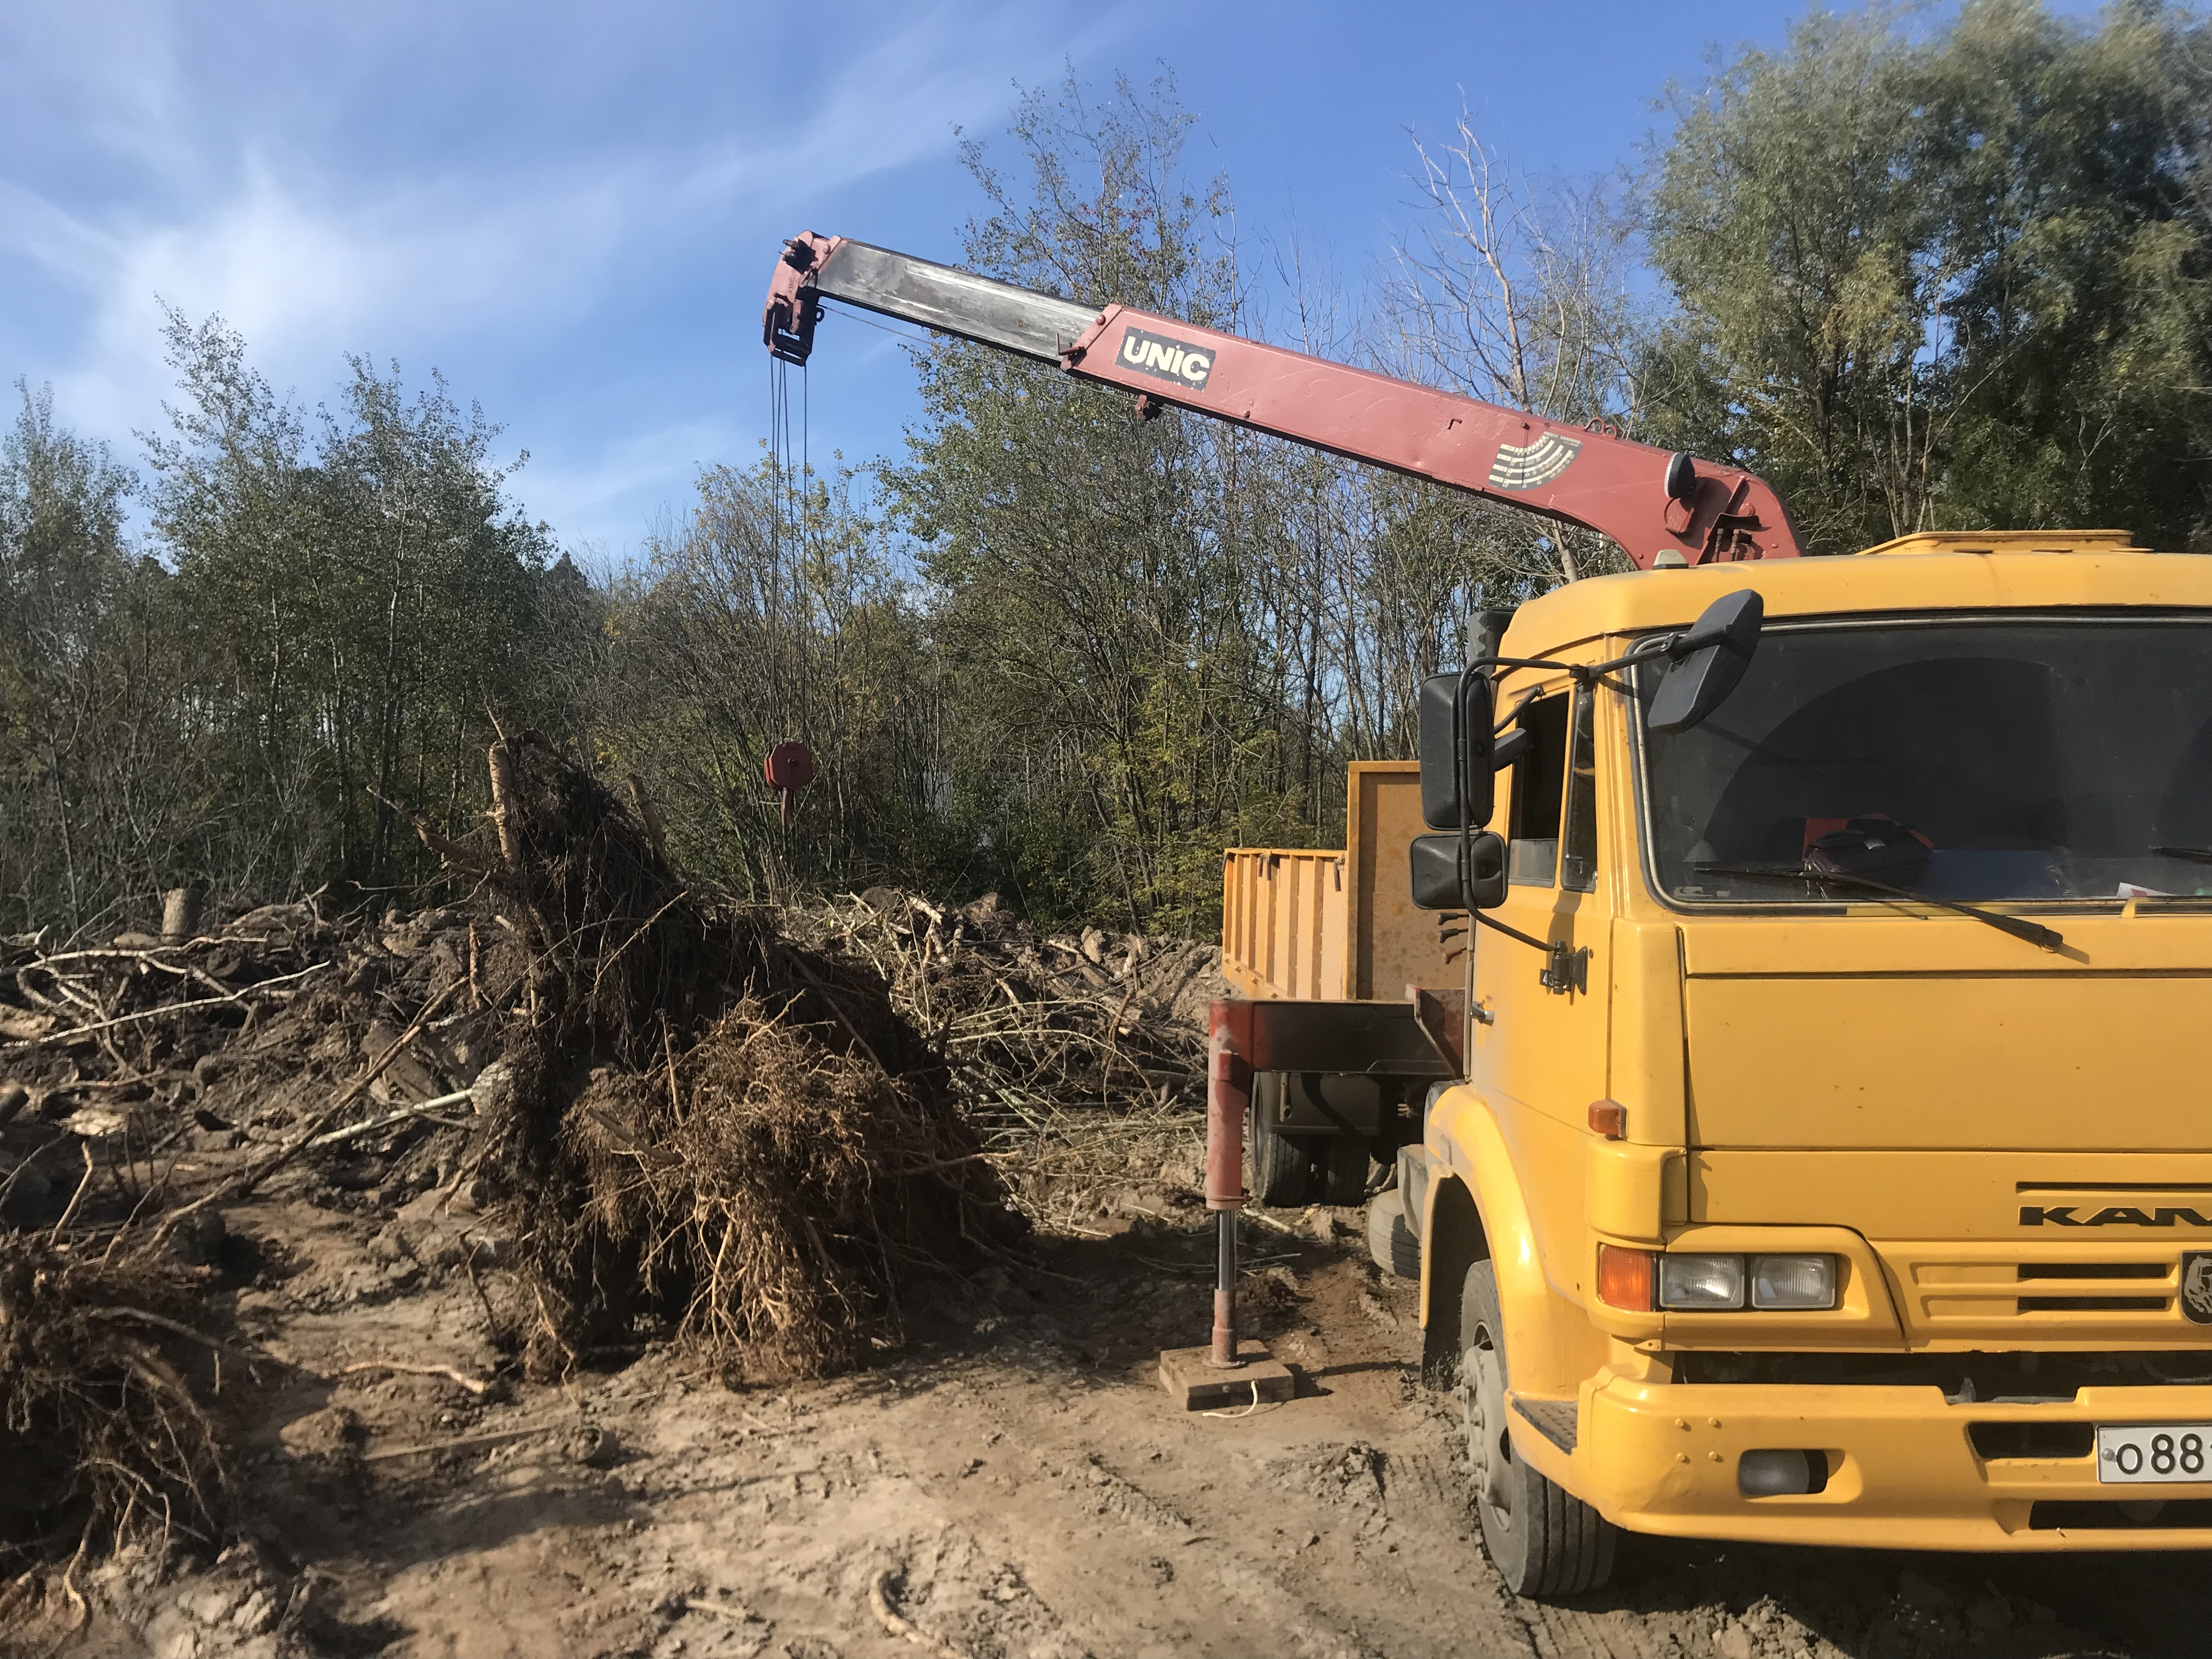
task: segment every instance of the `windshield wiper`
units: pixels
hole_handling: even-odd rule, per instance
[[[2203,863],[2212,864],[2212,848],[2172,846],[2156,846],[2148,849],[2152,854]]]
[[[1813,884],[1844,884],[1898,900],[1931,905],[1967,916],[2048,951],[2058,951],[2066,941],[2057,931],[2021,918],[1892,886],[1865,877],[1817,871],[1802,866],[1793,869],[1744,867],[1737,868],[1699,863],[1692,866],[1700,874],[1800,880]]]

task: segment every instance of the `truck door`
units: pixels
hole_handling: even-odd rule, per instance
[[[1583,1275],[1578,1260],[1561,1260],[1578,1248],[1582,1208],[1580,1141],[1588,1133],[1588,1106],[1607,1093],[1607,927],[1600,897],[1592,692],[1561,682],[1521,705],[1516,724],[1531,733],[1531,745],[1502,780],[1509,844],[1507,902],[1486,915],[1528,935],[1565,948],[1548,953],[1492,929],[1477,930],[1473,990],[1477,1011],[1470,1052],[1470,1078],[1488,1100],[1519,1166],[1550,1277],[1570,1291]]]

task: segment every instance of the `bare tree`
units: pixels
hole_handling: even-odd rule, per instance
[[[1535,184],[1483,142],[1463,112],[1449,138],[1437,144],[1415,138],[1419,214],[1415,231],[1395,247],[1382,287],[1376,354],[1392,371],[1541,416],[1632,434],[1641,410],[1636,377],[1636,316],[1625,285],[1628,222],[1598,185]],[[1531,537],[1524,517],[1500,532],[1500,546],[1522,550],[1516,563],[1530,576],[1561,580],[1625,567],[1617,550],[1594,532],[1558,528]]]

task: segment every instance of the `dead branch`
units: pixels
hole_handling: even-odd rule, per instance
[[[219,1186],[200,1198],[170,1212],[153,1237],[156,1244],[165,1240],[185,1217],[215,1204],[243,1196],[301,1154],[347,1109],[425,1028],[434,1013],[465,986],[465,981],[458,978],[427,1002],[409,1028],[382,1052],[362,1075],[348,1086],[302,1132],[266,1160]]]
[[[472,1377],[452,1367],[386,1359],[376,1359],[348,1364],[330,1376],[343,1376],[359,1374],[394,1372],[409,1375],[441,1377],[450,1381],[480,1399],[495,1386],[495,1382]]]
[[[869,1601],[875,1616],[886,1631],[924,1649],[936,1659],[969,1659],[964,1650],[928,1635],[900,1615],[890,1604],[888,1588],[895,1575],[890,1570],[880,1571],[870,1583]]]
[[[464,1089],[324,1133],[308,1143],[310,1148],[318,1148],[370,1134],[376,1131],[411,1119],[428,1118],[449,1127],[467,1127],[453,1120],[434,1118],[436,1110],[473,1099],[473,1090]]]
[[[364,791],[407,819],[425,848],[437,854],[445,866],[480,877],[495,874],[498,866],[489,857],[457,842],[440,832],[426,815],[370,789]]]
[[[360,1461],[365,1462],[386,1461],[411,1456],[434,1455],[448,1451],[510,1443],[561,1430],[562,1425],[542,1425],[538,1426],[507,1430],[431,1443],[382,1449],[363,1455]]]
[[[19,1052],[46,1044],[92,1036],[109,1030],[166,1018],[199,1008],[235,1004],[276,986],[304,979],[332,965],[327,962],[316,963],[297,972],[267,979],[222,996],[166,1004],[85,1025],[55,1029],[43,1036],[7,1044],[8,1050]]]

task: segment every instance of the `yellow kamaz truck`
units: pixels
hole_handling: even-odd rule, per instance
[[[1619,1528],[1710,1538],[1991,1550],[2212,1548],[2212,559],[2142,552],[2119,532],[1916,535],[1850,556],[1808,558],[1775,492],[1741,470],[1113,305],[1037,294],[865,244],[807,233],[785,245],[762,319],[770,352],[803,364],[831,300],[1051,363],[1153,418],[1173,408],[1225,420],[1603,532],[1636,570],[1575,583],[1471,629],[1468,664],[1420,687],[1420,759],[1353,767],[1345,849],[1232,849],[1224,862],[1224,966],[1244,997],[1217,1010],[1215,1108],[1250,1097],[1251,1190],[1264,1201],[1370,1201],[1377,1261],[1419,1278],[1428,1372],[1461,1395],[1485,1543],[1516,1594],[1571,1594],[1605,1579]],[[1214,1357],[1236,1364],[1233,1224],[1224,1224]],[[1245,1193],[1233,1157],[1209,1159],[1208,1200],[1227,1213]]]
[[[1456,834],[1413,831],[1356,769],[1351,815],[1371,869],[1406,846],[1413,889],[1443,920],[1435,932],[1359,941],[1360,911],[1346,906],[1347,957],[1429,953],[1413,981],[1466,993],[1463,1066],[1424,1085],[1416,1109],[1323,1115],[1320,1076],[1255,1079],[1255,1168],[1395,1152],[1399,1181],[1373,1200],[1370,1233],[1384,1267],[1417,1266],[1431,1374],[1459,1389],[1486,1547],[1516,1591],[1568,1594],[1603,1581],[1617,1528],[1701,1537],[1955,1549],[2206,1548],[2212,1538],[2212,560],[2135,550],[2121,533],[1917,535],[1852,557],[1726,565],[1583,580],[1522,607],[1504,630],[1472,732],[1445,719],[1423,733],[1431,825],[1455,815],[1454,776],[1512,749],[1467,836],[1468,918]],[[1248,994],[1279,996],[1281,939],[1322,934],[1328,906],[1252,878],[1269,853],[1229,855],[1229,970]],[[1705,708],[1659,708],[1663,685],[1711,650],[1741,675]],[[1681,653],[1700,615],[1749,594],[1762,603],[1755,633]]]

